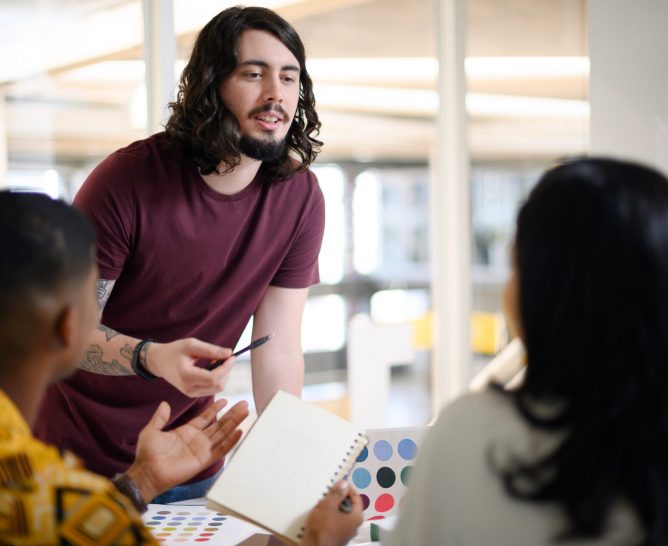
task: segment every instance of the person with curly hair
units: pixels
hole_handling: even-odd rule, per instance
[[[320,151],[319,128],[311,80],[306,69],[304,47],[294,28],[271,9],[233,7],[220,12],[201,30],[181,79],[165,130],[112,153],[94,169],[73,201],[95,223],[98,239],[98,266],[97,299],[101,320],[76,373],[50,388],[34,425],[38,438],[78,454],[92,470],[108,477],[125,470],[133,460],[138,434],[162,400],[168,400],[173,411],[167,429],[183,424],[212,403],[213,395],[223,389],[234,358],[213,370],[206,369],[211,360],[228,358],[252,316],[254,338],[274,333],[273,341],[252,352],[252,382],[255,405],[259,412],[278,389],[300,395],[304,363],[300,340],[301,320],[309,286],[319,281],[317,261],[324,229],[324,201],[315,176],[308,168]],[[222,466],[220,459],[191,481],[155,500],[166,502],[203,495]]]

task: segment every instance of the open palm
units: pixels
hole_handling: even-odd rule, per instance
[[[135,472],[140,472],[146,480],[150,481],[157,494],[191,478],[227,454],[241,437],[241,431],[237,428],[248,414],[247,402],[238,402],[217,421],[216,414],[227,404],[226,400],[221,399],[213,404],[198,416],[182,426],[169,431],[162,430],[169,420],[170,408],[166,402],[162,402],[148,424],[139,434],[135,461],[133,465]]]

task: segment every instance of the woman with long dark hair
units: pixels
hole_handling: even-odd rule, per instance
[[[508,319],[526,346],[527,368],[524,383],[515,391],[494,390],[462,397],[444,409],[426,441],[394,533],[384,545],[532,546],[554,544],[660,546],[668,543],[668,180],[656,171],[636,164],[606,159],[582,159],[555,167],[542,177],[519,212],[512,256],[513,272],[503,296]]]

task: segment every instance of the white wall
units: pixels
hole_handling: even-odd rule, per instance
[[[591,153],[611,155],[633,159],[653,165],[668,173],[668,0],[588,0],[588,33],[591,64],[590,90],[591,116]]]

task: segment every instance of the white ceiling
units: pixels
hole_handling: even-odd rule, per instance
[[[141,112],[142,55],[141,44],[141,3],[124,0],[2,0],[0,7],[0,82],[5,81],[7,144],[12,160],[95,160],[145,133],[132,122]],[[426,159],[433,144],[434,73],[428,69],[435,52],[434,0],[273,0],[275,8],[296,26],[311,57],[325,144],[323,158],[396,159]],[[469,140],[474,158],[540,157],[547,158],[583,151],[587,144],[587,73],[580,70],[571,75],[521,73],[500,78],[471,71],[468,83],[470,122]],[[587,57],[584,0],[469,0],[468,49],[469,57]],[[198,28],[220,9],[234,2],[202,0],[174,0],[181,57],[186,57]],[[411,76],[396,57],[415,59],[411,64],[428,68]],[[541,98],[542,102],[528,102],[520,97]]]

